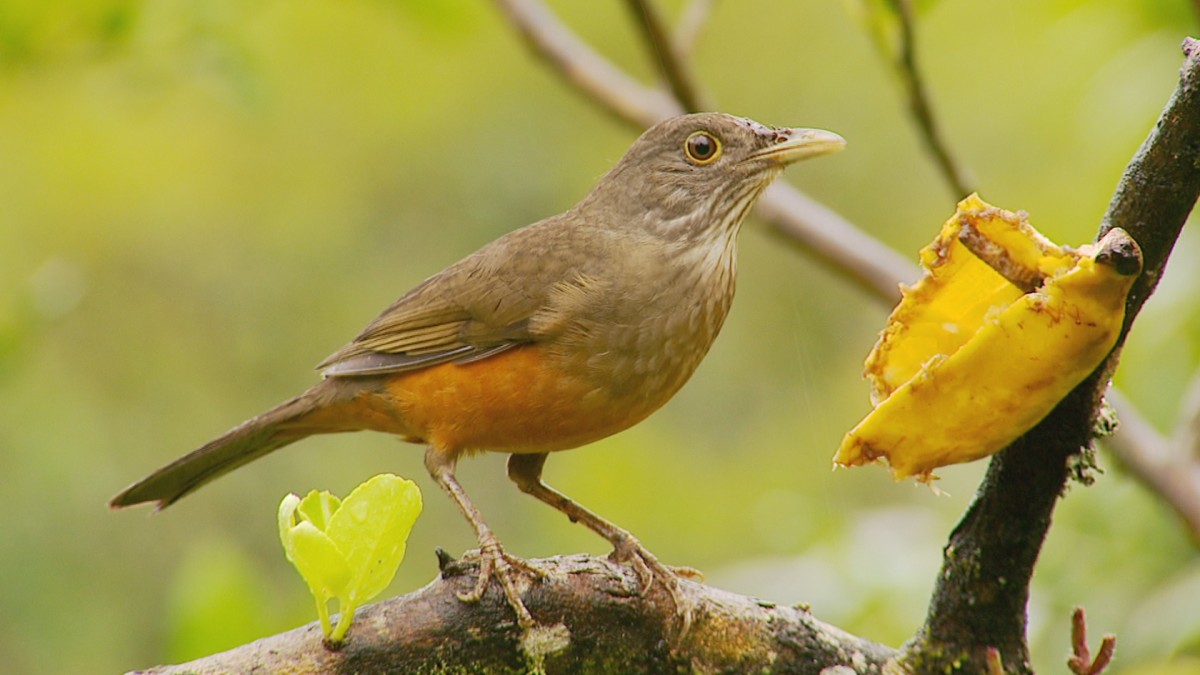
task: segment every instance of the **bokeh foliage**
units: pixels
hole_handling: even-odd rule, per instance
[[[107,672],[198,656],[311,620],[310,600],[275,544],[275,506],[284,493],[318,488],[341,493],[381,470],[413,477],[428,491],[419,449],[371,434],[309,440],[238,472],[157,516],[107,512],[105,500],[134,478],[313,382],[309,366],[334,350],[403,290],[502,232],[566,208],[618,158],[635,134],[562,86],[524,47],[490,5],[462,0],[62,0],[8,0],[0,5],[0,486],[12,508],[0,553],[0,660],[15,673]],[[887,310],[750,222],[743,237],[739,297],[725,331],[693,382],[665,409],[632,431],[549,461],[548,481],[634,532],[666,562],[700,567],[717,586],[782,602],[808,602],[819,616],[872,639],[897,645],[919,625],[945,537],[971,495],[983,465],[946,469],[941,499],[870,468],[829,473],[830,457],[842,434],[868,407],[859,369]],[[1029,211],[1036,226],[1058,242],[1081,243],[1092,238],[1116,180],[1174,86],[1181,40],[1197,23],[1183,0],[945,0],[921,4],[921,58],[948,136],[993,204]],[[896,83],[854,13],[820,1],[719,2],[696,52],[696,68],[725,110],[775,124],[830,127],[850,139],[848,152],[790,169],[787,177],[882,239],[914,256],[955,204],[916,140]],[[1107,471],[1092,488],[1073,488],[1061,506],[1035,581],[1030,630],[1036,662],[1048,671],[1062,668],[1072,605],[1086,604],[1093,631],[1119,633],[1117,672],[1146,672],[1200,656],[1200,559],[1170,514],[1102,456]],[[1162,286],[1135,326],[1117,381],[1164,431],[1172,426],[1200,357],[1199,244],[1187,231]],[[465,460],[460,477],[511,551],[528,557],[605,549],[602,541],[519,493],[503,477],[502,457]],[[435,545],[457,553],[474,543],[452,503],[431,493],[392,591],[406,592],[433,578]],[[561,1],[555,9],[612,58],[645,78],[654,76],[620,3]]]

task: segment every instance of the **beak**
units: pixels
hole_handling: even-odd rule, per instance
[[[794,162],[816,156],[834,153],[842,150],[846,145],[845,139],[836,133],[819,129],[785,128],[775,130],[776,142],[768,147],[753,153],[747,157],[745,161],[766,160],[780,166],[785,166]]]

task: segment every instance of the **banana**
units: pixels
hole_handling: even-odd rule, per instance
[[[886,458],[897,481],[912,476],[925,484],[937,478],[932,472],[938,467],[977,460],[999,451],[1039,422],[1109,355],[1122,328],[1126,296],[1141,270],[1141,251],[1127,232],[1114,228],[1095,244],[1073,249],[1052,243],[1028,224],[1025,215],[998,209],[972,195],[962,201],[934,241],[919,253],[926,276],[913,287],[902,287],[903,296],[864,365],[874,409],[846,435],[834,458],[835,465],[854,466]]]

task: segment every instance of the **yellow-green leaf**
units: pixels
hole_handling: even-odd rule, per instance
[[[390,474],[381,474],[358,486],[342,503],[330,520],[327,532],[343,552],[353,576],[346,588],[346,599],[356,606],[375,597],[390,583],[406,552],[406,541],[422,508],[421,492],[414,483]]]
[[[311,490],[299,504],[297,510],[300,517],[310,522],[321,531],[327,531],[329,520],[340,506],[341,502],[336,496],[327,491]]]
[[[344,555],[339,549],[335,542],[309,522],[302,521],[288,530],[283,542],[288,559],[293,563],[315,596],[321,602],[341,595],[352,575]]]
[[[291,493],[283,499],[278,510],[278,526],[285,553],[308,585],[315,599],[324,634],[335,642],[342,640],[351,624],[356,607],[376,596],[389,584],[404,556],[407,538],[422,507],[420,491],[414,483],[389,474],[374,477],[356,488],[344,501],[325,491],[310,491],[303,499]],[[336,628],[331,628],[327,602],[337,597],[340,617]]]

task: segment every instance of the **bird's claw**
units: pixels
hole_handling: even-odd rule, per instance
[[[470,591],[456,593],[457,597],[464,602],[477,602],[482,599],[493,577],[498,581],[508,603],[517,615],[517,622],[524,630],[534,626],[535,622],[522,600],[517,584],[517,577],[521,572],[540,579],[545,577],[546,573],[529,562],[505,552],[498,542],[493,541],[482,544],[479,551],[480,557],[480,569],[474,588]]]
[[[639,595],[646,595],[657,580],[670,597],[676,609],[676,614],[680,621],[680,628],[676,638],[677,643],[682,641],[689,631],[693,620],[693,602],[685,596],[680,584],[680,576],[693,580],[703,580],[703,574],[691,567],[671,567],[663,564],[635,538],[627,534],[614,543],[614,549],[609,558],[616,562],[627,562],[632,566],[639,581]]]

